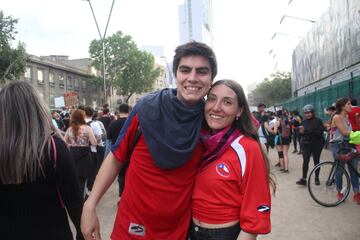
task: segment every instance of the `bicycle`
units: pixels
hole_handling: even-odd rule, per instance
[[[323,206],[328,207],[334,207],[345,201],[348,196],[350,192],[351,186],[349,173],[344,167],[340,165],[340,161],[349,161],[354,158],[360,156],[360,152],[356,150],[353,146],[346,142],[340,142],[339,145],[339,149],[335,161],[330,161],[322,162],[316,165],[312,170],[309,175],[307,183],[307,187],[311,197],[314,201]],[[335,177],[338,170],[343,170],[342,179],[342,184],[343,186],[341,192],[343,196],[340,200],[336,197],[338,192],[336,186]],[[355,171],[358,177],[360,178],[360,173],[355,167],[350,164],[346,164]],[[320,174],[319,175],[318,180],[316,177],[316,173]]]

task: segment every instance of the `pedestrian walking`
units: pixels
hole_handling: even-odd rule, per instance
[[[77,178],[75,166],[67,147],[61,136],[52,124],[50,112],[36,90],[29,82],[21,81],[14,81],[5,85],[0,92],[0,130],[1,134],[0,147],[0,240],[12,240],[35,239],[39,240],[56,239],[70,240],[74,238],[70,228],[68,214],[76,229],[76,239],[83,239],[80,229],[80,219],[83,203],[81,191]]]

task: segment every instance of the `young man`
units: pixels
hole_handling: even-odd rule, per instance
[[[257,107],[257,112],[254,113],[254,115],[256,119],[259,123],[260,125],[262,122],[262,116],[266,115],[265,114],[265,110],[266,106],[264,103],[259,103]]]
[[[120,133],[119,137],[102,165],[95,182],[92,193],[84,205],[82,220],[82,231],[86,239],[100,239],[99,222],[96,213],[96,206],[105,192],[115,179],[128,155],[136,130],[140,127],[142,133],[131,155],[130,164],[126,175],[125,188],[120,201],[112,235],[112,240],[123,239],[168,239],[177,240],[186,238],[190,221],[190,206],[191,196],[194,180],[202,154],[199,138],[203,121],[204,99],[217,72],[217,65],[215,55],[211,49],[204,44],[196,42],[190,42],[176,48],[173,63],[173,71],[177,81],[177,89],[164,89],[158,92],[150,94],[139,101],[132,111]]]

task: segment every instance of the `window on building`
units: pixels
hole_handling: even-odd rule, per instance
[[[82,88],[85,89],[86,89],[86,80],[82,80]]]
[[[39,84],[43,84],[44,82],[43,74],[43,70],[39,69],[37,71],[37,80]]]
[[[79,89],[79,80],[80,79],[76,78],[74,80],[74,85],[75,89]]]
[[[59,81],[59,86],[60,88],[64,88],[64,76],[61,74],[58,75]]]
[[[73,82],[71,76],[67,76],[67,90],[72,90],[73,88]]]
[[[24,76],[25,80],[31,80],[31,67],[26,67],[26,70]]]
[[[55,86],[54,75],[54,73],[53,72],[49,72],[49,85],[51,86]]]
[[[54,107],[55,105],[55,101],[54,98],[55,100],[55,95],[54,94],[50,94],[49,97],[49,106]]]

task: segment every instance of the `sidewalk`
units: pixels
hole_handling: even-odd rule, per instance
[[[272,167],[272,171],[276,177],[277,187],[276,195],[272,199],[272,229],[271,233],[267,235],[259,236],[258,239],[284,240],[320,240],[324,239],[329,240],[360,240],[360,205],[356,205],[352,200],[352,191],[346,201],[337,207],[329,208],[322,207],[312,200],[308,192],[307,188],[298,186],[294,183],[301,177],[302,160],[302,156],[290,153],[294,150],[290,147],[289,156],[290,160],[289,169],[289,173],[281,173],[277,168]],[[97,211],[100,221],[101,234],[103,240],[110,239],[110,235],[112,230],[115,216],[117,209],[117,182],[115,182],[105,195],[98,206]],[[269,155],[273,167],[277,161],[277,153],[275,149],[271,149]],[[332,160],[331,154],[329,150],[323,150],[321,157],[321,161]],[[313,167],[313,163],[311,159],[309,167],[309,172]]]
[[[317,204],[310,196],[306,187],[300,187],[294,183],[301,178],[302,172],[302,155],[292,154],[293,149],[291,145],[289,156],[290,161],[288,174],[280,172],[277,168],[272,167],[272,172],[275,174],[277,183],[277,190],[275,195],[272,199],[272,230],[270,234],[258,237],[258,239],[287,240],[287,239],[296,240],[319,240],[323,239],[332,240],[360,240],[360,205],[355,204],[352,200],[353,195],[352,190],[345,202],[336,207],[326,208]],[[320,160],[325,161],[332,160],[332,156],[330,150],[323,150]],[[278,158],[276,150],[274,148],[269,155],[273,167]],[[313,167],[313,163],[311,158],[309,166],[309,173]]]

